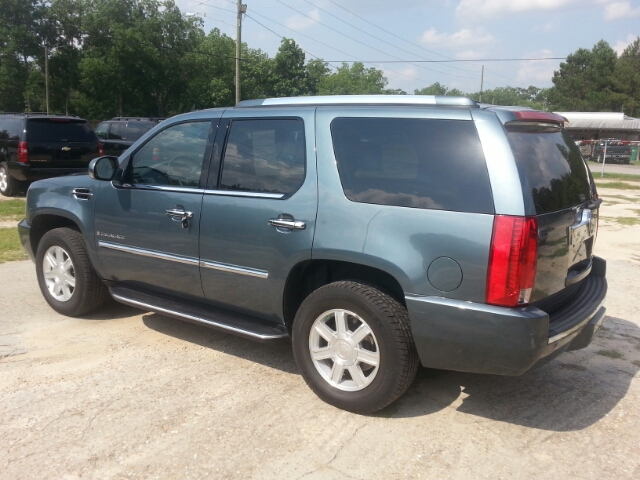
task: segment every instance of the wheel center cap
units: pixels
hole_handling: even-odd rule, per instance
[[[352,362],[355,357],[355,351],[352,346],[348,341],[344,340],[338,340],[335,345],[334,350],[337,357],[344,362]]]

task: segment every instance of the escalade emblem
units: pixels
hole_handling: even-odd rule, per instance
[[[126,236],[109,233],[97,231],[96,234],[98,236],[106,237],[111,238],[122,240],[124,240]]]
[[[66,152],[71,150],[71,148],[69,147],[62,147],[62,149],[61,150]]]

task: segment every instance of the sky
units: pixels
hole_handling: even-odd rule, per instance
[[[247,5],[247,16],[243,18],[242,39],[251,48],[259,48],[273,57],[276,53],[282,37],[291,38],[307,53],[306,59],[321,58],[336,68],[343,61],[364,61],[366,66],[382,70],[389,81],[388,88],[402,89],[409,93],[437,82],[449,88],[457,88],[465,92],[479,92],[482,81],[484,90],[508,86],[525,88],[532,85],[541,88],[552,87],[551,78],[562,60],[542,60],[490,61],[497,59],[535,59],[563,58],[581,48],[589,49],[604,38],[619,54],[640,35],[640,0],[340,0],[243,0]],[[194,13],[203,19],[205,32],[217,28],[232,38],[236,37],[236,0],[174,0],[183,13]],[[462,62],[441,62],[449,60],[469,60]],[[424,60],[440,61],[431,64]]]

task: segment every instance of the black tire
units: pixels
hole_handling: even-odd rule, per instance
[[[38,282],[42,293],[45,299],[54,310],[64,315],[71,316],[79,316],[95,310],[104,304],[109,295],[107,288],[95,273],[87,254],[82,234],[75,230],[68,228],[57,228],[46,233],[39,242],[36,255],[36,267]],[[45,254],[53,247],[60,247],[68,256],[72,263],[73,275],[75,279],[75,285],[68,300],[59,300],[50,292],[45,279],[44,270],[44,264]]]
[[[387,406],[400,397],[410,386],[417,372],[419,361],[412,335],[407,311],[400,303],[388,295],[370,286],[351,281],[340,281],[321,287],[309,295],[304,301],[297,312],[292,331],[294,355],[303,377],[309,386],[322,400],[341,409],[362,414],[370,414]],[[357,391],[344,391],[329,383],[321,374],[311,358],[310,345],[311,329],[317,319],[321,318],[322,314],[336,308],[352,312],[365,321],[375,337],[379,351],[379,360],[377,373],[370,384]],[[335,362],[327,358],[327,362]]]
[[[4,196],[11,197],[15,195],[18,191],[19,183],[16,179],[11,176],[7,167],[6,163],[0,163],[0,193]]]

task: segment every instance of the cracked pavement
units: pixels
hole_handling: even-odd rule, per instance
[[[39,292],[31,261],[0,264],[0,275],[5,286],[0,323],[0,479],[249,478],[283,479],[456,478],[640,478],[640,300],[635,293],[640,277],[640,257],[630,255],[640,248],[640,225],[619,230],[601,225],[596,251],[608,260],[609,291],[606,320],[593,344],[585,350],[567,353],[546,365],[520,377],[487,376],[422,369],[406,395],[379,414],[362,416],[340,411],[318,400],[298,374],[289,343],[261,344],[113,303],[105,310],[85,318],[66,318],[51,311]]]

